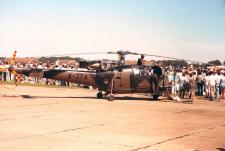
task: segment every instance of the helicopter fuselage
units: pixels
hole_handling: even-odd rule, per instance
[[[97,71],[79,71],[75,70],[59,69],[15,69],[17,73],[36,78],[44,78],[57,80],[70,82],[79,84],[83,84],[88,86],[92,86],[96,88],[100,91],[110,92],[110,91],[114,93],[147,93],[151,91],[151,74],[149,70],[150,69],[145,68],[141,69],[137,67],[131,67],[133,68],[124,69],[109,71],[95,72]]]

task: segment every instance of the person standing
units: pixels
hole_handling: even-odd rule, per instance
[[[188,97],[192,102],[194,97],[195,91],[195,80],[196,80],[194,75],[196,75],[194,73],[190,73],[189,76],[188,80],[189,88],[188,93],[189,91],[188,96]]]
[[[225,71],[221,77],[220,85],[221,91],[221,99],[225,99]]]
[[[220,83],[222,78],[221,75],[220,71],[217,71],[217,74],[215,76],[216,80],[214,81],[216,81],[215,83],[215,87],[216,93],[215,91],[216,96],[216,100],[219,101],[220,97]]]
[[[211,71],[210,70],[209,82],[210,96],[210,100],[213,101],[214,101],[215,95],[215,89],[216,81],[215,72]]]
[[[198,71],[198,74],[196,79],[197,89],[197,95],[199,96],[203,96],[203,92],[204,80],[203,82],[204,77],[201,71]]]
[[[160,66],[160,64],[157,64],[153,66],[152,65],[151,70],[152,74],[151,79],[152,84],[155,84],[155,88],[154,92],[157,93],[159,93],[159,82],[160,78],[162,75],[162,70]]]
[[[207,71],[206,74],[204,78],[204,85],[206,96],[207,99],[210,95],[209,83],[209,79],[210,75]]]
[[[138,59],[137,64],[139,66],[143,66],[144,64],[144,57],[145,57],[142,53],[141,58]]]
[[[184,99],[185,91],[186,93],[185,85],[187,82],[187,78],[185,77],[185,73],[182,73],[182,76],[179,77],[179,91],[180,89],[179,97],[182,99]]]

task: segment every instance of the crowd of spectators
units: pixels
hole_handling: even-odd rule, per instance
[[[190,66],[186,68],[181,68],[170,70],[172,69],[166,70],[166,74],[171,85],[171,93],[175,96],[179,96],[179,98],[184,99],[185,97],[192,100],[195,95],[200,96],[204,96],[213,102],[214,100],[218,101],[222,99],[225,99],[225,72],[224,68],[221,68],[214,66],[206,68],[194,68]]]

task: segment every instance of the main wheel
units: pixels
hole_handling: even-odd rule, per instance
[[[103,96],[102,92],[98,92],[97,94],[97,98],[102,98]]]
[[[115,98],[113,94],[111,94],[107,96],[109,102],[110,101],[114,101]]]

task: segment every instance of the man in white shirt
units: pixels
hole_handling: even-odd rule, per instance
[[[206,94],[206,98],[208,98],[210,95],[209,82],[209,78],[210,76],[208,72],[206,72],[206,75],[204,79],[204,82],[205,86],[204,84]]]
[[[43,69],[43,65],[41,61],[37,66],[37,69]]]
[[[172,85],[172,94],[175,95],[176,95],[177,89],[179,87],[178,82],[178,75],[177,77],[176,72],[170,72],[170,75],[168,76],[170,84]]]
[[[216,79],[215,72],[210,71],[209,82],[210,96],[211,100],[213,101],[215,97],[215,91]]]
[[[188,80],[186,76],[185,77],[185,73],[183,73],[182,76],[179,77],[179,85],[180,89],[179,87],[180,93],[179,95],[181,99],[184,99],[185,91],[186,91],[185,87],[185,83],[186,84]]]

